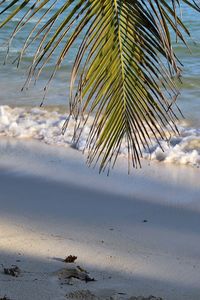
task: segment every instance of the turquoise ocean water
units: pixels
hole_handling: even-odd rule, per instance
[[[16,66],[12,64],[12,62],[19,52],[22,43],[27,34],[28,30],[30,30],[37,20],[36,17],[31,20],[30,24],[21,31],[17,36],[12,45],[7,63],[5,66],[3,64],[6,52],[6,44],[8,36],[13,30],[20,18],[20,15],[15,17],[9,24],[0,31],[0,105],[5,104],[14,106],[21,105],[39,105],[44,95],[43,89],[48,79],[48,75],[51,70],[55,60],[52,60],[46,70],[40,78],[36,86],[30,87],[28,91],[21,92],[21,88],[26,78],[27,67],[35,50],[31,48],[26,52],[20,68],[16,70]],[[189,28],[191,32],[192,38],[187,38],[188,44],[192,53],[180,43],[174,45],[177,54],[184,66],[183,77],[183,83],[180,87],[181,94],[178,99],[178,103],[186,119],[198,126],[200,125],[199,117],[200,115],[200,14],[192,10],[185,6],[182,6],[182,17],[185,23]],[[70,73],[77,47],[77,43],[74,45],[66,58],[62,67],[59,71],[50,88],[45,101],[45,105],[56,105],[65,106],[68,102]],[[61,5],[63,1],[59,0],[57,5]]]
[[[71,126],[65,136],[61,136],[61,129],[67,114],[63,115],[68,109],[70,74],[74,59],[82,36],[76,41],[51,85],[44,103],[44,108],[48,109],[44,115],[40,110],[32,108],[28,113],[25,108],[15,108],[19,106],[34,106],[39,107],[44,95],[44,88],[53,69],[53,66],[56,60],[56,56],[53,57],[39,79],[36,86],[32,85],[28,90],[20,91],[26,79],[28,67],[32,59],[34,52],[34,47],[28,49],[18,70],[12,62],[17,56],[26,37],[28,32],[36,24],[38,18],[34,17],[31,21],[17,36],[12,45],[6,65],[3,65],[7,48],[6,44],[8,37],[19,21],[20,15],[15,17],[7,26],[0,30],[0,135],[10,136],[22,138],[35,138],[43,141],[48,144],[69,145],[73,134],[73,126]],[[192,37],[187,39],[190,52],[180,41],[177,45],[173,36],[175,52],[184,65],[183,70],[182,79],[183,83],[180,87],[180,95],[177,102],[185,117],[184,123],[179,124],[180,136],[175,136],[168,142],[161,141],[164,154],[161,150],[157,142],[154,140],[149,154],[144,150],[143,156],[148,158],[150,153],[152,159],[173,163],[185,164],[200,167],[200,53],[200,13],[193,11],[184,5],[182,8],[182,18],[189,29]],[[86,127],[82,137],[77,146],[78,149],[84,149],[90,127]],[[53,106],[53,110],[60,108],[60,115],[54,112],[50,113],[49,106]],[[123,154],[127,155],[127,147],[125,144],[121,150]],[[64,1],[58,0],[57,5],[61,5]],[[3,107],[2,105],[8,105],[14,108]]]

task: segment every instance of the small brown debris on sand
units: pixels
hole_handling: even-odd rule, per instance
[[[11,268],[4,268],[4,274],[9,275],[14,277],[18,277],[20,275],[21,271],[18,266],[13,265]]]
[[[77,256],[71,255],[70,255],[66,257],[63,261],[67,263],[74,263],[77,258]]]
[[[91,281],[95,281],[95,279],[90,277],[88,273],[88,272],[81,268],[74,266],[76,267],[72,267],[64,268],[59,271],[58,272],[58,276],[59,280],[63,280],[66,281],[70,279],[77,279],[83,281],[87,282],[86,283]]]

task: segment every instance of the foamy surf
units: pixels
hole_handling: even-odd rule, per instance
[[[62,128],[68,114],[62,114],[55,111],[50,111],[38,108],[20,108],[22,107],[13,108],[6,106],[0,106],[0,136],[4,136],[25,139],[36,139],[42,141],[47,144],[68,147],[74,147],[73,142],[75,120],[71,119],[64,135],[62,133]],[[148,151],[143,148],[143,157],[162,162],[171,163],[190,165],[196,167],[200,167],[200,128],[193,128],[186,126],[179,126],[180,135],[171,137],[171,138],[168,142],[164,141],[159,141],[164,151],[163,152],[157,142],[152,137],[152,145]],[[76,147],[80,151],[84,150],[92,121],[92,117],[90,117],[88,123],[84,128]],[[127,148],[124,143],[119,154],[123,155],[127,155]]]

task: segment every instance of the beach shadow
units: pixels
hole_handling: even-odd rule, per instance
[[[96,255],[99,251],[106,259],[116,253],[116,257],[112,264],[108,261],[106,268],[95,263],[95,257],[91,260],[82,258],[80,263],[97,278],[97,283],[92,283],[82,288],[107,289],[113,288],[119,292],[134,295],[146,295],[154,294],[168,300],[200,300],[200,288],[190,282],[183,284],[180,280],[175,281],[173,274],[176,270],[171,269],[172,279],[155,277],[149,268],[154,267],[160,271],[162,267],[158,262],[151,260],[151,252],[156,248],[158,258],[163,256],[163,261],[171,257],[183,257],[190,270],[192,259],[200,259],[199,249],[200,245],[200,211],[193,211],[181,206],[168,206],[164,203],[154,203],[145,198],[135,195],[125,196],[99,189],[94,186],[87,187],[83,186],[78,182],[74,183],[66,181],[62,182],[48,178],[14,173],[0,168],[0,224],[22,228],[25,233],[32,232],[37,236],[31,243],[35,245],[43,240],[48,244],[53,239],[58,247],[62,244],[67,245],[64,255],[73,252],[75,248],[80,252],[87,252],[87,257]],[[27,277],[23,282],[24,287],[31,290],[32,299],[37,299],[37,280],[41,281],[41,292],[45,299],[57,300],[58,284],[54,275],[50,276],[55,271],[63,266],[59,256],[53,253],[54,249],[50,249],[45,259],[24,253],[19,266]],[[29,299],[19,289],[19,281],[26,277],[20,277],[16,280],[12,278],[5,278],[1,273],[0,278],[0,291],[9,295],[8,290],[13,290],[10,296],[17,290],[16,299],[25,300]],[[0,249],[0,262],[7,266],[15,263],[18,257],[12,248],[7,251]],[[139,263],[137,259],[144,264],[140,271],[134,270],[120,271],[120,260],[124,260],[128,268],[132,258],[136,259],[135,264]],[[194,282],[200,280],[199,265],[196,265],[194,271],[197,277]],[[5,238],[3,231],[1,229],[0,234]],[[3,247],[3,241],[0,235],[0,242]],[[126,260],[129,252],[129,260]]]
[[[75,182],[68,181],[62,182],[47,178],[25,174],[26,175],[10,172],[6,169],[0,168],[0,188],[1,192],[0,207],[0,215],[4,215],[8,214],[13,217],[28,216],[40,223],[51,224],[51,221],[55,219],[61,223],[65,221],[72,224],[79,224],[84,230],[84,226],[100,225],[105,221],[108,226],[110,231],[114,230],[112,225],[117,221],[121,222],[125,225],[132,227],[142,223],[145,227],[161,227],[175,232],[196,234],[200,236],[200,211],[196,210],[190,210],[190,208],[179,205],[168,205],[160,199],[160,203],[149,201],[150,195],[142,196],[133,194],[129,196],[116,194],[108,191],[100,190],[93,185],[87,187]]]
[[[95,277],[97,281],[93,282],[84,282],[77,280],[72,281],[72,285],[65,282],[60,283],[57,275],[60,269],[66,267],[66,264],[59,261],[55,261],[45,258],[35,257],[21,253],[20,257],[21,261],[17,264],[21,271],[21,275],[17,278],[5,275],[2,270],[0,273],[0,297],[6,295],[11,299],[31,300],[42,299],[47,299],[51,300],[60,299],[71,292],[78,291],[91,291],[92,294],[101,295],[112,292],[113,297],[115,294],[115,299],[128,299],[132,296],[147,296],[152,295],[163,298],[163,300],[195,300],[199,299],[200,293],[200,288],[191,288],[176,282],[159,279],[149,278],[146,276],[138,275],[137,272],[127,276],[121,272],[116,272],[112,270],[99,268],[95,266],[87,266],[87,261],[85,261],[84,267],[87,267],[91,275]],[[0,261],[7,266],[14,264],[19,257],[16,253],[11,251],[8,252],[0,250]],[[122,298],[116,298],[117,294]]]

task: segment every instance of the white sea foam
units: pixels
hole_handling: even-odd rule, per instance
[[[65,147],[74,146],[72,141],[74,130],[75,121],[71,119],[64,135],[62,133],[62,128],[68,114],[61,114],[55,111],[48,111],[37,108],[11,108],[7,106],[0,106],[0,136],[5,136],[19,138],[37,139],[49,144],[63,146]],[[187,164],[198,167],[200,164],[200,128],[193,128],[185,126],[179,126],[180,135],[172,137],[169,142],[159,141],[164,151],[164,153],[158,144],[155,140],[152,140],[152,145],[149,151],[143,149],[143,156],[147,158],[151,157],[151,159],[168,163]],[[90,125],[92,121],[92,116],[89,120],[88,125],[84,127],[76,149],[81,150],[85,149],[88,134],[90,129]],[[120,151],[122,155],[127,155],[127,148],[124,143]]]

